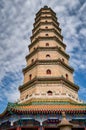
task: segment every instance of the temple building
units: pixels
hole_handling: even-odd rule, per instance
[[[63,38],[59,24],[56,14],[50,7],[45,6],[39,10],[36,14],[35,21],[33,25],[32,36],[30,37],[31,41],[31,44],[27,47],[29,47],[29,53],[26,57],[26,60],[27,64],[25,68],[23,68],[23,72],[24,78],[23,84],[19,87],[20,94],[20,98],[18,102],[14,103],[8,103],[6,110],[1,114],[0,115],[0,130],[59,130],[58,124],[61,122],[62,118],[62,112],[65,112],[67,120],[71,123],[73,124],[73,126],[72,130],[86,130],[86,104],[82,101],[79,99],[78,94],[79,86],[77,86],[74,82],[73,76],[74,70],[69,64],[69,60],[70,56],[66,53],[66,46],[63,42]]]

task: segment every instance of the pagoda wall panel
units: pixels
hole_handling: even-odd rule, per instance
[[[23,100],[27,97],[27,94],[29,98],[30,96],[31,98],[32,94],[36,93],[36,88],[37,90],[36,85],[32,85],[34,86],[27,89],[26,90],[21,92],[20,99]]]
[[[36,30],[42,29],[46,29],[47,26],[49,28],[47,29],[51,29],[55,28],[55,30],[59,33],[60,33],[58,29],[51,24],[52,25],[46,24],[44,25],[40,25],[34,32],[34,33],[38,31]]]
[[[68,64],[68,60],[66,58],[56,51],[39,51],[38,54],[38,56],[40,60],[51,60],[64,59],[64,61],[67,65]],[[50,57],[47,57],[48,54]]]
[[[42,17],[49,16],[53,16],[50,14],[41,14]]]
[[[34,51],[34,48],[41,47],[46,47],[48,48],[49,47],[57,47],[57,46],[61,48],[62,51],[66,50],[60,45],[59,44],[57,41],[53,40],[40,40],[40,41],[36,43],[33,47],[30,48],[30,53]],[[49,46],[47,47],[46,45],[46,43],[49,43]]]
[[[54,20],[50,19],[45,20],[47,19],[40,19],[40,21],[36,23],[35,23],[34,27],[37,27],[40,22],[47,22],[45,21],[49,22],[52,22]]]
[[[62,59],[60,60],[64,59],[64,61],[67,65],[68,64],[68,60],[62,55],[58,52],[56,51],[39,51],[27,60],[27,65],[30,65],[34,59],[35,62],[37,59],[40,60],[53,60]],[[48,54],[50,57],[47,57]]]
[[[68,95],[68,96],[76,99],[77,97],[78,99],[78,96],[76,92],[77,91],[75,91],[70,88],[66,86],[61,83],[50,83],[52,84],[47,83],[45,84],[37,84],[36,89],[37,87],[36,92],[37,93],[47,94],[48,91],[52,91],[54,95],[52,96],[56,95],[60,95],[60,94],[64,95]],[[43,90],[43,91],[42,92],[42,90]]]
[[[67,94],[68,96],[77,100],[78,100],[78,96],[77,91],[76,91],[71,88],[66,86],[67,85],[62,85],[62,92]]]
[[[32,40],[32,42],[34,42],[36,38],[41,37],[51,37],[55,36],[61,41],[63,40],[56,34],[53,32],[47,31],[45,32],[41,32],[35,36]],[[47,34],[49,35],[46,35]]]
[[[61,83],[55,83],[51,82],[53,83],[47,83],[47,82],[44,84],[37,84],[36,87],[38,89],[34,89],[36,90],[36,93],[42,93],[46,94],[49,90],[53,92],[54,94],[58,94],[58,95],[63,93],[72,95],[77,98],[78,94],[77,96],[77,92],[70,88],[65,85],[64,85]],[[42,92],[42,90],[43,90],[43,91]]]
[[[48,23],[49,22],[53,22],[57,27],[57,23],[52,19],[47,18],[49,19],[47,19],[41,18],[38,22],[34,24],[34,27],[37,27],[39,23],[43,22]]]
[[[31,57],[27,60],[27,65],[29,65],[35,61],[36,61],[38,57],[38,53],[37,53]]]
[[[49,98],[52,99],[56,99],[58,96],[58,99],[60,99],[64,97],[65,98],[69,98],[76,101],[78,99],[78,95],[75,91],[70,88],[66,86],[61,83],[57,84],[59,83],[52,83],[48,84],[50,83],[47,83],[43,84],[36,84],[32,86],[34,87],[31,87],[22,92],[21,91],[21,95],[20,99],[23,100],[21,99],[26,100],[28,100],[26,98],[28,94],[28,99],[35,98],[41,98],[45,99]],[[48,91],[52,91],[52,95],[48,95]]]
[[[36,67],[32,69],[27,71],[27,72],[24,73],[24,83],[27,83],[29,81],[37,76],[37,67]],[[31,75],[31,79],[30,78],[29,76]]]
[[[55,65],[46,65],[46,63],[44,68],[44,65],[39,65],[37,68],[37,76],[40,77],[38,76],[42,77],[46,76],[45,77],[51,76],[52,77],[61,77],[62,76],[66,78],[66,74],[68,74],[68,81],[69,79],[72,83],[73,82],[73,78],[72,73],[67,70],[68,69],[61,67],[63,66],[57,65],[53,64]],[[51,71],[51,75],[47,75],[46,73],[46,69],[47,70],[50,69]]]
[[[40,22],[45,22],[46,22],[46,19],[41,19]],[[47,19],[47,22],[51,22],[54,20],[51,19]],[[39,22],[37,23],[38,25],[39,23]]]
[[[42,9],[41,12],[50,12],[50,10],[44,9]]]

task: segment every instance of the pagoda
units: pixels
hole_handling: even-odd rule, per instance
[[[62,118],[62,112],[65,112],[68,121],[73,124],[73,126],[72,130],[86,130],[86,104],[79,100],[78,94],[79,86],[78,86],[74,83],[73,76],[74,69],[69,65],[69,60],[70,56],[66,53],[66,46],[63,42],[63,38],[57,17],[56,18],[56,14],[49,6],[45,6],[39,10],[36,14],[36,16],[35,21],[33,25],[32,36],[30,37],[31,41],[31,44],[27,47],[29,47],[29,53],[26,57],[27,66],[23,69],[24,80],[23,83],[19,88],[20,94],[20,98],[18,102],[14,103],[8,103],[6,110],[1,114],[0,115],[0,130],[59,130],[58,125],[61,122]]]

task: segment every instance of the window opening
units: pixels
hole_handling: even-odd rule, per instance
[[[46,46],[49,46],[49,43],[46,43]]]
[[[34,60],[34,59],[31,60],[33,64]]]
[[[68,74],[66,74],[66,78],[68,81]]]
[[[53,94],[52,91],[49,90],[47,93],[48,95],[52,95]]]
[[[51,74],[51,70],[49,68],[46,72],[47,74]]]
[[[29,75],[29,80],[33,79],[32,78],[32,74]]]
[[[44,34],[47,36],[48,36],[48,34]]]

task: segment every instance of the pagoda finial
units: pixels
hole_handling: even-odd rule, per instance
[[[45,4],[44,8],[48,8],[47,4],[46,6]]]

